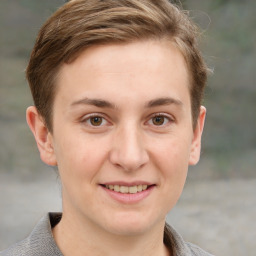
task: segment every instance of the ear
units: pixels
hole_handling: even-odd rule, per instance
[[[201,139],[204,126],[205,119],[206,113],[206,108],[202,106],[200,108],[200,113],[197,121],[197,125],[194,131],[190,154],[189,161],[189,165],[196,165],[198,162],[200,158],[201,148]]]
[[[43,119],[34,106],[30,106],[27,110],[26,112],[26,116],[27,122],[35,138],[40,155],[42,161],[48,165],[53,165],[51,166],[57,165],[57,163],[53,145],[53,139],[52,135],[47,128]]]

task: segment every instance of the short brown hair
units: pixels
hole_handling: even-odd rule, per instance
[[[207,77],[207,68],[198,48],[198,30],[196,25],[191,21],[186,13],[179,7],[171,3],[167,0],[71,0],[59,9],[48,19],[39,32],[35,45],[33,49],[27,69],[27,77],[31,90],[35,105],[40,114],[43,118],[48,129],[52,132],[52,111],[56,89],[55,83],[59,70],[63,63],[70,63],[85,49],[93,45],[113,43],[128,43],[134,41],[149,39],[160,39],[165,38],[174,42],[186,60],[190,76],[190,90],[193,126],[195,128],[199,112]]]

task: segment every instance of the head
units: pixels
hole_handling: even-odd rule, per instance
[[[158,234],[153,229],[164,225],[166,213],[174,206],[182,191],[186,177],[188,165],[196,164],[199,159],[202,132],[205,114],[205,109],[200,105],[206,78],[206,68],[197,47],[196,36],[196,29],[185,14],[166,0],[73,0],[62,7],[50,18],[40,31],[28,68],[27,73],[36,107],[30,107],[27,112],[27,119],[38,145],[42,160],[49,165],[57,165],[62,183],[63,215],[62,223],[71,223],[80,227],[83,222],[91,239],[96,230],[98,234],[119,234],[126,235],[147,233]],[[74,222],[70,219],[80,220]]]
[[[64,63],[71,63],[79,56],[81,52],[93,46],[117,43],[122,44],[150,39],[163,40],[167,40],[173,43],[181,53],[185,59],[190,79],[189,87],[191,102],[191,112],[193,123],[193,128],[195,128],[200,109],[202,98],[207,76],[207,68],[198,49],[198,29],[189,18],[184,11],[180,10],[176,5],[172,4],[167,0],[107,0],[103,1],[99,0],[73,0],[64,5],[55,13],[49,19],[41,29],[38,35],[27,69],[27,77],[31,90],[35,106],[45,123],[49,131],[53,132],[53,123],[52,125],[54,100],[58,90],[56,83],[60,70]]]

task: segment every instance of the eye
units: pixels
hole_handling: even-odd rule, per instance
[[[89,121],[91,125],[96,126],[100,126],[103,122],[103,118],[98,116],[93,116],[95,117],[91,117],[88,121]]]
[[[172,118],[166,115],[162,114],[157,114],[155,115],[150,119],[148,123],[151,125],[156,126],[164,126],[173,121]]]
[[[83,124],[84,122],[87,126],[96,127],[100,127],[106,125],[107,125],[107,120],[103,117],[99,115],[95,114],[90,114],[92,115],[85,116],[82,121]]]
[[[159,125],[163,125],[164,124],[166,120],[164,119],[167,119],[163,116],[156,116],[152,118],[152,122],[153,124],[158,126]]]

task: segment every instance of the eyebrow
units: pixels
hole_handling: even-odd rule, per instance
[[[159,98],[149,101],[146,105],[147,108],[155,107],[160,106],[175,104],[176,105],[181,105],[179,106],[183,105],[181,101],[180,100],[168,97],[163,97],[165,98]]]
[[[83,99],[76,101],[71,104],[71,106],[79,105],[83,104],[81,105],[91,105],[101,108],[115,108],[117,107],[113,104],[107,101],[100,99],[95,99],[83,98]]]
[[[100,99],[97,99],[83,98],[72,103],[71,106],[82,105],[92,105],[101,108],[110,108],[115,109],[117,108],[116,105],[115,105],[108,101]],[[177,105],[183,105],[181,101],[180,100],[168,97],[163,97],[165,98],[159,98],[152,100],[151,100],[145,104],[145,105],[146,108],[150,108],[159,106],[170,105],[174,104]]]

